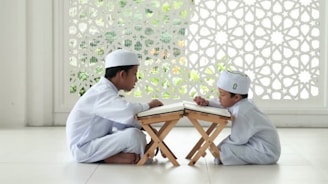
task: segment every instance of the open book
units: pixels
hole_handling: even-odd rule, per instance
[[[141,112],[137,114],[138,117],[142,117],[147,116],[161,114],[173,112],[188,110],[192,110],[200,112],[204,112],[206,113],[218,115],[222,116],[229,117],[231,116],[227,109],[212,107],[204,106],[200,106],[193,102],[186,101],[182,101],[184,102],[181,102],[165,105],[157,107]]]

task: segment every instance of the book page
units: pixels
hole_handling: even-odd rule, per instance
[[[173,112],[180,111],[184,110],[183,102],[177,102],[179,103],[175,103],[161,106],[157,107],[155,107],[151,109],[141,112],[137,114],[138,117],[142,117],[147,116],[161,114]]]
[[[231,116],[228,110],[226,109],[214,107],[204,106],[197,105],[196,103],[192,102],[185,101],[184,104],[184,108],[187,109],[196,111],[201,112],[217,115],[228,117],[230,117]]]
[[[148,116],[161,114],[180,111],[187,109],[196,111],[201,112],[217,115],[228,117],[230,117],[231,116],[227,109],[213,107],[203,106],[198,105],[194,102],[190,101],[182,101],[184,102],[179,102],[161,106],[157,107],[141,112],[136,115],[139,117],[143,117]]]

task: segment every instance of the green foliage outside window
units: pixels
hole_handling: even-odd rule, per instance
[[[104,75],[104,71],[103,64],[105,55],[109,52],[107,47],[113,45],[117,48],[128,48],[134,50],[139,53],[139,57],[143,66],[139,68],[138,77],[139,81],[143,81],[141,86],[138,85],[130,94],[136,97],[140,97],[147,95],[154,98],[175,99],[180,99],[182,95],[192,97],[198,94],[199,90],[204,94],[216,94],[216,90],[215,83],[217,78],[218,72],[225,69],[228,58],[223,58],[217,62],[216,66],[208,66],[205,71],[199,71],[195,68],[191,69],[188,66],[185,55],[186,44],[185,37],[190,17],[192,12],[188,9],[184,9],[185,0],[179,0],[163,2],[158,0],[150,1],[142,0],[126,1],[82,0],[72,1],[69,13],[72,19],[70,24],[76,24],[78,28],[71,27],[69,31],[75,34],[74,29],[85,30],[90,30],[78,35],[78,39],[70,39],[69,43],[71,50],[70,64],[72,67],[70,78],[70,93],[82,95],[95,83],[99,81],[100,77]],[[118,9],[122,10],[119,19],[115,19],[116,23],[105,23],[105,21],[113,21],[99,18],[100,10],[110,14]],[[91,34],[93,28],[84,23],[90,21],[99,27],[103,27],[107,24],[112,24],[120,28],[120,31],[113,29],[103,29],[107,31],[102,32],[95,28],[95,34]],[[148,3],[145,7],[144,11],[137,11],[130,6],[131,1],[135,5]],[[90,3],[98,9],[91,8],[78,9],[77,3],[82,6]],[[197,89],[190,89],[187,84],[197,83]],[[161,28],[173,26],[176,29],[163,29]],[[138,24],[144,20],[148,23],[144,25]],[[137,23],[133,25],[128,25],[132,20]],[[178,16],[171,16],[172,12]]]

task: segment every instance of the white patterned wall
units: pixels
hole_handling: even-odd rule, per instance
[[[141,63],[139,70],[139,81],[136,88],[130,93],[125,95],[129,98],[141,99],[158,98],[170,101],[189,99],[196,95],[202,95],[208,97],[215,97],[217,92],[215,84],[221,70],[225,68],[243,71],[249,75],[253,82],[251,86],[250,97],[269,110],[298,108],[305,103],[309,106],[320,108],[327,104],[323,102],[325,86],[324,76],[326,65],[320,52],[323,42],[324,19],[322,15],[324,1],[316,0],[264,0],[260,1],[252,0],[180,0],[172,1],[156,0],[152,1],[144,0],[124,0],[120,1],[98,0],[72,0],[62,3],[68,16],[63,16],[63,25],[62,42],[65,50],[63,54],[64,64],[59,64],[59,69],[63,68],[62,81],[58,83],[60,90],[57,101],[61,103],[67,102],[64,109],[69,110],[79,96],[99,79],[103,74],[104,58],[106,54],[118,48],[127,48],[138,53]]]
[[[320,59],[320,11],[319,13],[320,3],[316,0],[274,0],[258,1],[252,0],[238,1],[232,0],[204,1],[200,0],[195,2],[195,10],[189,28],[187,47],[187,54],[188,60],[191,64],[189,66],[203,73],[205,68],[209,65],[213,65],[223,57],[227,57],[230,62],[229,65],[233,68],[246,72],[251,78],[253,82],[252,91],[255,97],[262,99],[271,99],[275,100],[288,99],[296,100],[303,99],[310,99],[319,95]]]
[[[172,98],[177,99],[192,97],[197,94],[211,96],[215,95],[215,81],[221,68],[225,66],[229,68],[244,71],[250,76],[253,82],[251,91],[251,95],[259,99],[288,100],[310,99],[319,95],[320,59],[320,24],[319,2],[315,0],[276,0],[258,1],[252,0],[242,1],[226,0],[192,1],[188,0],[172,1],[121,1],[71,0],[69,6],[69,51],[70,77],[71,93],[82,93],[98,80],[99,76],[103,75],[103,59],[106,53],[118,48],[128,48],[138,53],[142,62],[140,70],[140,80],[138,86],[131,95],[142,97]]]

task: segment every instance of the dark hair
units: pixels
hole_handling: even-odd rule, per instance
[[[247,98],[248,98],[248,94],[240,94],[242,98],[242,99]],[[233,97],[237,94],[234,93],[229,92],[231,97]]]
[[[112,78],[120,71],[125,70],[123,71],[128,72],[128,70],[129,70],[136,65],[128,65],[126,66],[121,66],[106,68],[105,74],[105,78],[111,79]]]

